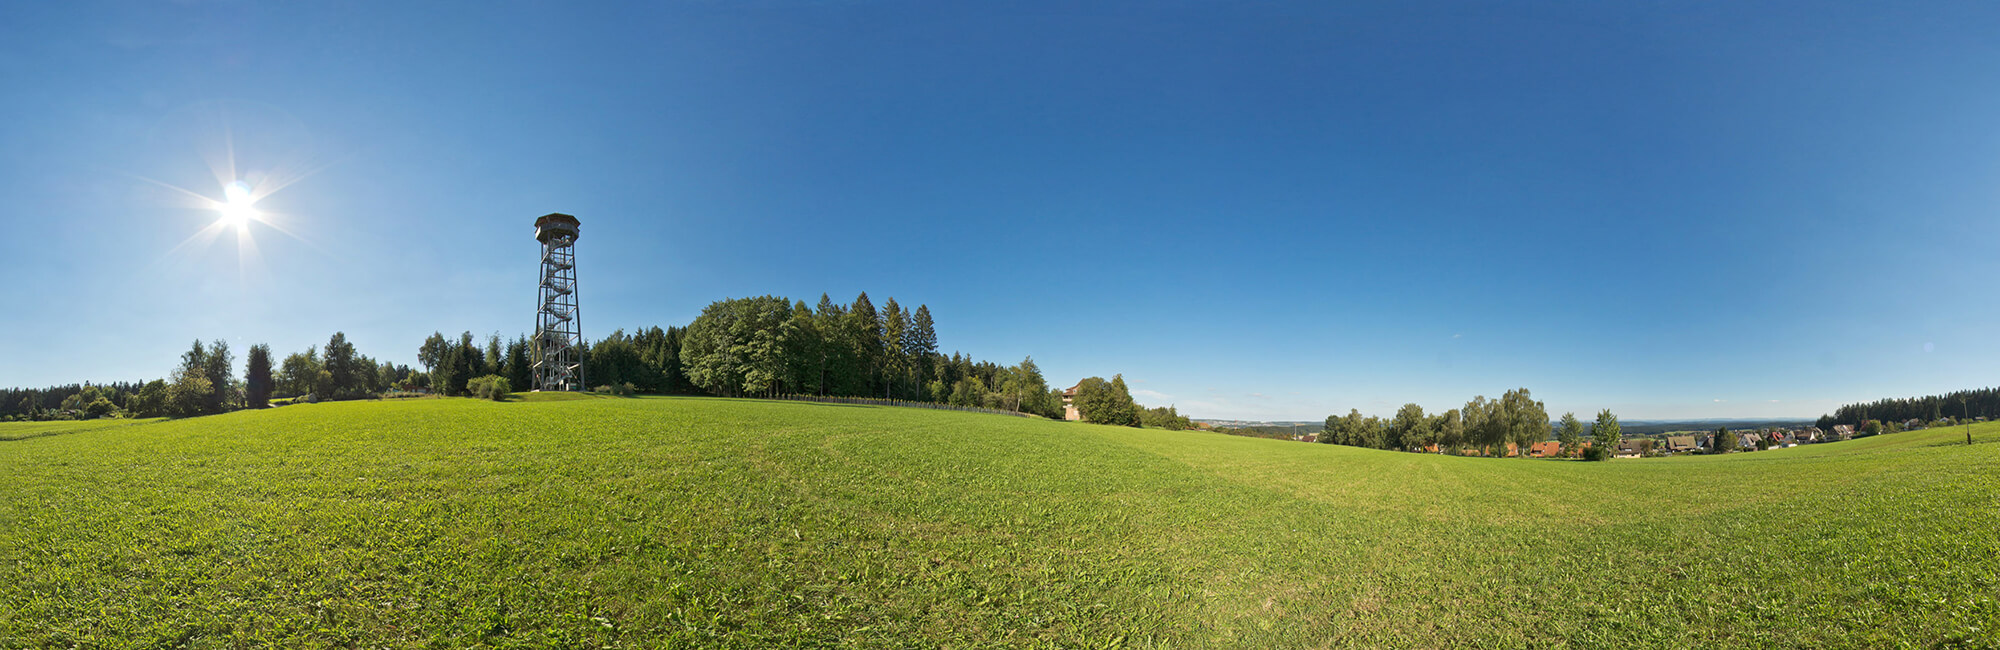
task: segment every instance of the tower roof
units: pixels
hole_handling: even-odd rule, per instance
[[[579,236],[579,230],[580,222],[573,216],[561,213],[551,213],[538,218],[535,223],[537,240],[545,243],[555,236],[566,235],[572,238]]]

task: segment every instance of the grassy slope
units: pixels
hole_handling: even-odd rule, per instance
[[[148,424],[161,420],[154,419],[111,419],[105,420],[26,422],[0,423],[0,441],[9,441],[46,436]]]
[[[448,400],[325,404],[6,440],[17,428],[0,431],[0,645],[615,645],[623,647],[752,645],[1503,646],[1991,646],[2000,641],[2000,424],[1974,429],[1981,444],[1965,447],[1958,429],[1723,457],[1585,463],[1437,457],[1193,433],[1125,429],[939,411],[699,399],[597,399],[525,403]]]

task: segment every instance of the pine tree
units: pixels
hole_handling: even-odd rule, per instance
[[[910,318],[910,336],[904,337],[904,353],[920,362],[928,362],[932,356],[938,356],[938,330],[930,318],[930,306],[918,305],[915,313]]]
[[[360,368],[354,346],[348,342],[343,332],[335,332],[322,352],[324,368],[331,380],[329,386],[325,387],[327,394],[323,398],[342,399],[354,396],[364,391],[358,372]]]
[[[244,383],[247,408],[257,409],[267,407],[274,388],[269,345],[255,344],[249,348],[246,361],[246,373]]]
[[[1583,425],[1575,416],[1573,412],[1566,412],[1562,418],[1558,430],[1558,437],[1561,447],[1561,453],[1566,456],[1574,455],[1581,443],[1581,438],[1583,431]]]
[[[531,390],[532,374],[531,366],[528,360],[529,352],[529,343],[526,337],[518,337],[507,345],[505,367],[510,386],[521,391]]]
[[[1601,458],[1611,458],[1621,441],[1622,435],[1622,430],[1617,417],[1608,408],[1600,412],[1591,428],[1595,446],[1600,450]]]
[[[483,374],[492,375],[506,375],[505,361],[503,354],[502,339],[497,331],[488,336],[485,352],[485,365]]]
[[[909,320],[908,312],[898,305],[895,299],[891,296],[882,308],[883,340],[884,398],[896,397],[909,366],[908,359],[904,352]]]
[[[881,376],[883,351],[883,340],[882,325],[879,314],[866,293],[862,291],[848,310],[854,354],[867,396],[877,394]]]

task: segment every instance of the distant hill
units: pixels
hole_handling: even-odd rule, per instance
[[[1237,433],[1251,435],[1255,437],[1289,438],[1308,433],[1319,433],[1324,427],[1324,422],[1265,422],[1222,420],[1193,420],[1196,422],[1210,425],[1214,430],[1230,430]]]
[[[1813,426],[1814,419],[1716,419],[1694,420],[1631,420],[1621,421],[1622,433],[1629,435],[1655,435],[1668,432],[1681,431],[1712,431],[1718,428],[1726,427],[1733,431],[1759,429],[1770,427],[1792,429]]]
[[[1208,419],[1194,418],[1193,422],[1207,423],[1214,426],[1237,428],[1254,427],[1274,427],[1323,426],[1324,422],[1316,420],[1310,421],[1254,421],[1215,419]]]
[[[1621,420],[1623,434],[1647,436],[1679,431],[1712,431],[1717,428],[1726,427],[1732,430],[1747,430],[1774,427],[1791,429],[1811,426],[1814,421],[1809,419],[1710,419],[1688,420]],[[1206,419],[1194,419],[1199,423],[1205,423],[1217,428],[1225,428],[1264,433],[1294,435],[1321,431],[1325,423],[1317,421],[1253,421]],[[1584,426],[1590,426],[1587,418]]]

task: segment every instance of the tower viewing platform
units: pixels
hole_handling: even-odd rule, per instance
[[[546,245],[553,239],[561,237],[567,237],[572,240],[578,237],[580,223],[574,216],[560,213],[551,213],[538,218],[535,223],[536,233],[536,239]]]

